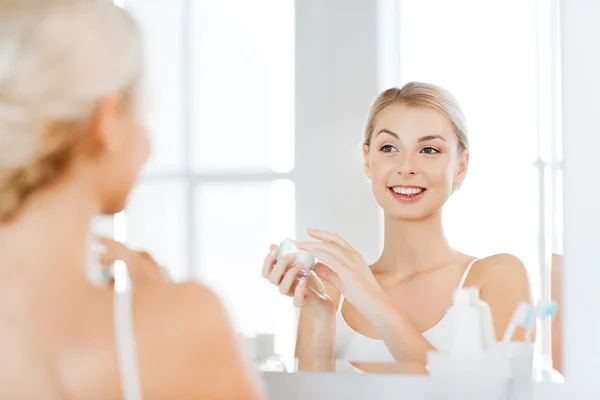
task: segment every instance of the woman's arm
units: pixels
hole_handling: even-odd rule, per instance
[[[481,299],[489,304],[493,318],[497,340],[501,340],[517,306],[521,302],[531,303],[529,279],[524,265],[517,257],[507,254],[499,254],[477,261],[476,266],[482,273],[483,277],[480,292]],[[408,319],[397,311],[383,297],[374,303],[367,312],[371,314],[370,318],[366,315],[375,326],[397,361],[401,362],[409,362],[416,366],[425,366],[427,352],[435,349],[415,328]],[[525,330],[521,328],[516,330],[513,340],[524,340]]]
[[[387,295],[376,281],[362,256],[338,235],[320,231],[310,230],[309,234],[320,242],[299,242],[298,247],[309,251],[328,265],[331,269],[324,266],[318,269],[319,275],[334,285],[357,310],[371,322],[392,354],[399,367],[411,372],[421,372],[426,373],[427,353],[435,349],[422,335],[405,314],[395,309]],[[478,268],[485,268],[486,273],[484,282],[481,286],[481,299],[489,303],[493,315],[497,336],[501,338],[516,306],[521,301],[529,301],[529,284],[523,264],[514,256],[500,254],[478,261]],[[523,331],[516,334],[523,336]]]
[[[332,300],[332,306],[327,308],[321,307],[307,307],[301,308],[298,329],[296,344],[295,355],[298,361],[298,366],[299,370],[312,371],[335,371],[335,350],[336,320],[335,315],[339,305],[340,295],[336,288],[327,282],[322,282]]]
[[[426,367],[427,361],[427,353],[436,349],[423,336],[406,315],[396,310],[384,291],[381,288],[370,297],[371,301],[365,302],[360,308],[353,304],[373,325],[392,354],[397,363],[397,372],[414,374],[419,373],[427,373]]]
[[[295,255],[291,254],[279,258],[276,245],[270,245],[270,252],[264,259],[262,271],[262,276],[272,284],[278,286],[280,294],[293,297],[294,305],[301,309],[295,353],[299,369],[314,371],[330,371],[335,369],[334,351],[335,341],[335,316],[340,296],[339,291],[330,283],[324,280],[314,270],[305,276],[305,266],[295,260]],[[325,267],[318,264],[317,267]]]
[[[425,368],[427,352],[435,349],[421,334],[406,315],[396,310],[387,295],[376,280],[360,253],[353,248],[338,235],[309,229],[309,235],[321,241],[313,242],[298,242],[297,246],[302,249],[307,250],[320,259],[326,265],[320,264],[315,267],[317,274],[336,288],[364,316],[372,323],[397,362],[398,368],[412,373],[419,372],[426,372]]]

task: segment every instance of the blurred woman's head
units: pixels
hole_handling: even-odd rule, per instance
[[[6,222],[15,217],[32,196],[64,180],[76,178],[90,187],[100,213],[114,213],[121,210],[141,168],[149,153],[149,143],[140,115],[140,83],[143,66],[142,42],[140,29],[128,13],[107,0],[0,0],[0,222]]]

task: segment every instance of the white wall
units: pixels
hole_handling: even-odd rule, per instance
[[[600,370],[600,290],[600,266],[598,262],[598,230],[600,226],[600,213],[598,209],[600,189],[596,175],[599,169],[597,151],[600,147],[600,134],[598,126],[598,113],[600,109],[600,52],[599,48],[600,28],[600,2],[593,0],[563,0],[562,5],[562,64],[564,171],[565,237],[563,326],[565,375],[567,381],[577,386],[598,385],[598,374]]]
[[[338,232],[364,255],[368,262],[375,261],[379,251],[379,214],[362,167],[361,146],[364,125],[371,101],[378,93],[377,54],[377,2],[358,0],[296,0],[296,158],[297,228],[301,237],[308,226]]]

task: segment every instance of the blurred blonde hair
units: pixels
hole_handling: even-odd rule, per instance
[[[386,90],[377,96],[372,105],[369,114],[365,133],[364,144],[369,145],[378,116],[384,109],[393,104],[403,104],[410,107],[425,107],[433,109],[444,115],[452,124],[458,139],[459,152],[468,151],[469,145],[466,121],[461,109],[455,98],[449,92],[442,88],[432,84],[417,82],[409,82],[401,88],[391,88]]]
[[[0,222],[5,221],[14,215],[33,192],[56,179],[69,162],[74,144],[87,125],[98,102],[104,96],[119,93],[128,94],[141,75],[143,64],[143,53],[140,28],[127,12],[116,6],[109,0],[0,0]]]

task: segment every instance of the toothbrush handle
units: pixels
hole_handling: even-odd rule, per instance
[[[527,343],[531,343],[532,341],[533,331],[535,324],[536,319],[533,319],[533,322],[529,323],[526,328],[525,335],[525,339]]]
[[[511,341],[516,329],[516,325],[513,323],[515,322],[511,322],[507,328],[504,335],[503,340],[503,342],[509,342]]]

